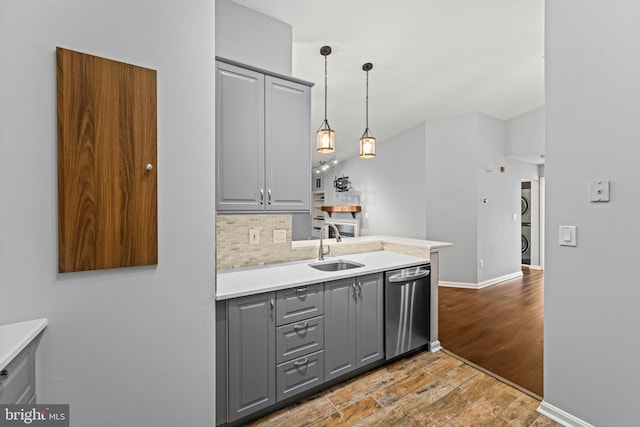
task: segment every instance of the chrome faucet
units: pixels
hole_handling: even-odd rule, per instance
[[[327,223],[321,227],[320,232],[320,240],[318,256],[318,260],[322,261],[324,260],[324,256],[328,254],[330,252],[328,251],[325,253],[323,249],[323,232],[325,228],[330,227],[335,231],[336,237],[336,242],[341,242],[341,237],[339,232],[336,226],[332,223]]]

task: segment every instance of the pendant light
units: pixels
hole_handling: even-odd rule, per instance
[[[325,62],[325,111],[324,120],[317,132],[317,151],[320,153],[330,153],[334,152],[334,132],[330,127],[327,120],[327,57],[332,51],[329,46],[322,46],[319,53],[324,56]]]
[[[369,97],[368,92],[369,72],[373,67],[372,63],[366,63],[361,67],[366,73],[366,127],[364,132],[360,140],[360,152],[359,156],[362,158],[372,158],[376,156],[375,150],[375,146],[376,140],[372,133],[370,132],[368,124],[368,103]]]

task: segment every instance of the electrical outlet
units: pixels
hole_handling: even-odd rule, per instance
[[[260,242],[260,229],[258,228],[253,228],[249,229],[249,244],[252,245],[258,245]]]
[[[276,244],[282,243],[286,243],[286,229],[274,229],[273,232],[273,243]]]

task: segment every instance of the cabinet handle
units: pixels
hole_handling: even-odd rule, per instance
[[[297,288],[294,288],[294,292],[298,293],[301,292],[305,292],[307,291],[307,287],[301,287]]]
[[[358,289],[358,296],[362,297],[362,287],[360,282],[357,283]]]
[[[9,373],[7,369],[2,369],[4,370],[0,371],[0,383],[4,382],[8,377],[9,375]]]
[[[294,330],[298,330],[303,329],[308,327],[308,322],[304,322],[303,324],[299,325],[295,325],[293,326]]]
[[[145,167],[146,171],[150,171],[153,170],[153,165],[151,163],[147,163]]]
[[[274,300],[272,299],[271,298],[269,302],[270,304],[270,317],[273,317],[274,315]]]
[[[308,358],[303,358],[305,359],[295,362],[294,361],[294,366],[298,367],[301,366],[306,365],[308,362]]]
[[[271,200],[272,198],[271,193],[271,189],[268,189],[268,204],[271,205]]]
[[[352,291],[352,295],[355,299],[356,295],[356,287],[355,283],[351,283]]]
[[[260,205],[263,205],[264,203],[264,190],[262,189],[260,189]]]

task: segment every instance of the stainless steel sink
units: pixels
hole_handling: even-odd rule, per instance
[[[309,266],[318,270],[325,271],[338,271],[351,269],[361,267],[365,265],[356,262],[345,260],[333,260],[331,261],[327,261],[309,264]]]

